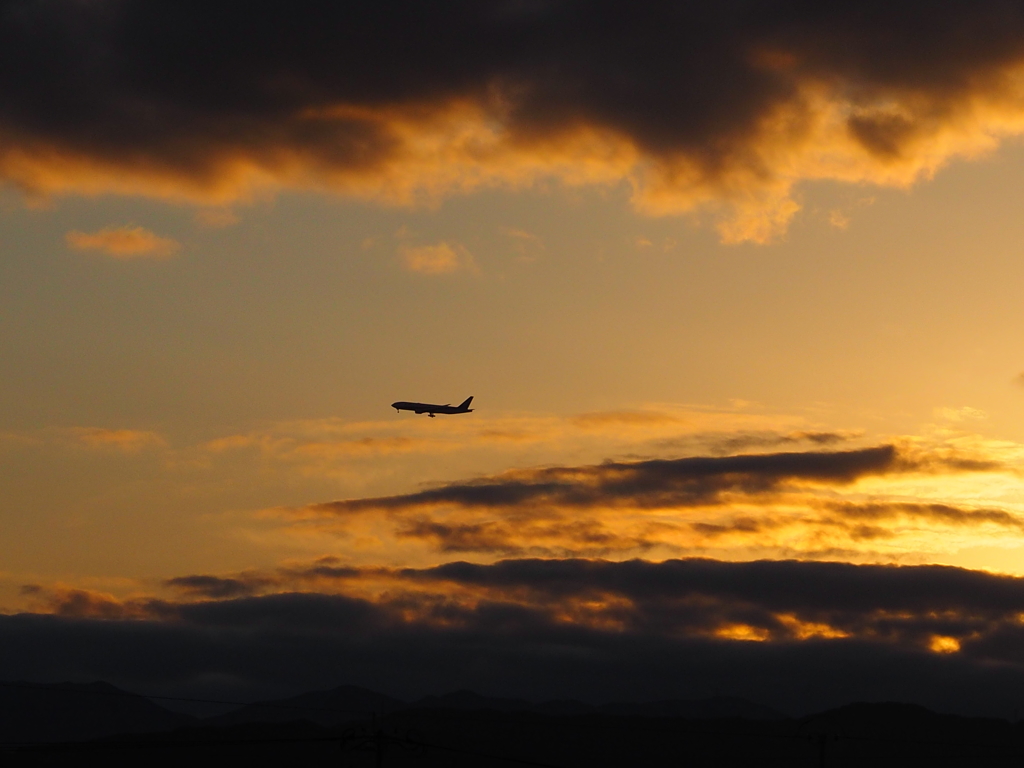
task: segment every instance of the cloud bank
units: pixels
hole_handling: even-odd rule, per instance
[[[353,569],[327,559],[253,577],[186,576],[168,583],[183,596],[177,599],[141,598],[126,603],[79,591],[52,593],[49,611],[0,616],[0,677],[40,679],[107,679],[136,690],[276,694],[349,682],[410,696],[467,686],[482,692],[536,698],[571,696],[594,700],[742,695],[797,713],[857,700],[911,700],[949,711],[1009,715],[1018,704],[1024,668],[1021,652],[1024,579],[938,566],[903,567],[781,561],[734,563],[698,559],[665,561],[513,560],[484,565],[455,562],[428,569]],[[277,588],[305,583],[306,589],[259,595],[276,580]]]
[[[549,177],[570,184],[629,183],[638,209],[660,215],[710,207],[721,214],[719,228],[725,241],[765,240],[783,232],[797,208],[793,186],[808,178],[903,186],[930,174],[954,157],[974,157],[1024,129],[1024,5],[1006,0],[931,4],[912,2],[625,3],[560,1],[426,4],[389,0],[368,6],[302,0],[283,6],[270,2],[138,0],[98,3],[14,0],[0,4],[0,177],[35,195],[116,192],[220,204],[285,187],[325,189],[391,202],[419,202],[493,185],[524,186]]]

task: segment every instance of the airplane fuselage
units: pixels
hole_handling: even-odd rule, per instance
[[[398,411],[406,410],[411,411],[417,414],[426,414],[432,418],[437,414],[450,415],[473,412],[469,405],[473,398],[471,397],[456,407],[449,404],[442,405],[425,403],[402,401],[397,401],[391,404]]]

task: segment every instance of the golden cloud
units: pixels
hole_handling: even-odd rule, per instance
[[[583,429],[605,429],[609,427],[646,427],[682,424],[682,419],[673,414],[656,411],[606,411],[581,414],[570,419],[573,424]]]
[[[68,433],[76,443],[90,448],[113,449],[129,453],[133,453],[148,449],[166,447],[166,442],[162,436],[155,432],[125,429],[109,429],[93,427],[79,427],[70,429]]]
[[[897,94],[880,95],[878,105],[851,103],[844,84],[798,83],[793,100],[778,106],[711,168],[698,153],[653,154],[628,135],[596,125],[570,127],[543,138],[521,136],[486,104],[464,101],[423,109],[369,109],[343,105],[295,116],[290,131],[300,132],[304,124],[337,135],[342,146],[355,113],[379,146],[369,161],[352,165],[287,145],[224,150],[224,156],[212,155],[200,177],[157,167],[54,154],[50,148],[12,149],[0,156],[0,174],[35,195],[121,193],[216,205],[248,200],[286,188],[332,191],[392,204],[435,204],[444,197],[493,187],[526,188],[550,178],[570,186],[630,184],[636,209],[653,217],[704,211],[718,219],[717,227],[724,243],[767,242],[783,234],[800,207],[793,190],[801,181],[826,180],[904,188],[929,177],[954,158],[975,158],[995,149],[1002,138],[1024,133],[1024,91],[970,94],[952,103],[920,103],[916,100],[900,105],[899,132],[887,112]],[[75,247],[104,248],[113,255],[174,252],[171,243],[140,230],[120,229],[93,234],[73,233]],[[467,254],[449,243],[402,250],[407,267],[436,275],[467,267]]]
[[[180,244],[172,239],[160,237],[145,228],[124,226],[105,228],[93,233],[73,231],[67,233],[66,241],[69,246],[78,250],[98,250],[116,259],[127,260],[144,258],[159,259],[168,258],[180,248]]]
[[[442,485],[399,496],[347,500],[273,512],[285,529],[306,535],[315,530],[344,541],[372,540],[389,557],[415,560],[457,553],[488,559],[500,557],[667,557],[702,554],[730,557],[791,557],[882,561],[947,552],[983,544],[1019,542],[1024,534],[1024,508],[978,503],[979,488],[988,484],[990,494],[999,495],[1011,472],[999,460],[942,449],[905,448],[902,453],[890,445],[865,449],[662,459],[511,471],[466,482]],[[967,500],[955,500],[957,484],[976,477]],[[907,501],[899,484],[915,483],[916,501]]]
[[[175,10],[177,23],[163,24],[164,6],[128,0],[113,6],[40,7],[31,26],[0,19],[19,79],[4,89],[0,107],[0,178],[34,195],[119,193],[145,195],[218,207],[288,188],[324,190],[395,204],[435,203],[443,197],[491,187],[522,188],[553,180],[568,186],[628,184],[636,209],[653,216],[708,211],[725,242],[766,241],[782,235],[799,208],[797,185],[812,180],[904,187],[929,177],[954,158],[976,158],[1024,131],[1024,22],[995,0],[909,12],[895,5],[866,10],[854,1],[796,8],[750,6],[724,19],[698,6],[547,5],[533,13],[499,7],[438,6],[419,14],[400,13],[387,2],[357,13],[346,6],[294,8],[286,35],[274,11],[247,8],[245,33],[221,28],[220,16],[206,6]],[[220,41],[215,50],[182,66],[178,51],[202,49],[210,38]],[[40,55],[59,48],[65,55],[44,68],[32,65]],[[448,264],[438,251],[426,264]],[[87,33],[67,35],[68,24]],[[163,75],[175,67],[182,80]]]
[[[455,422],[441,434],[424,418],[352,423],[334,419],[282,423],[257,432],[220,438],[200,448],[206,461],[258,462],[259,470],[343,480],[353,498],[340,502],[250,512],[258,518],[241,524],[240,535],[276,548],[284,541],[307,552],[333,547],[358,562],[433,563],[450,552],[480,560],[518,556],[667,557],[706,553],[722,557],[846,557],[860,561],[949,558],[964,547],[1017,545],[1024,509],[1018,500],[1020,484],[1013,469],[1023,457],[1019,446],[1001,446],[950,432],[865,448],[860,433],[815,429],[797,419],[752,413],[649,406],[636,409],[565,417],[497,416]],[[568,452],[597,463],[572,466],[549,464]],[[443,471],[466,472],[473,480],[436,484]],[[372,497],[372,492],[395,487],[396,480],[412,490],[395,496]],[[493,473],[518,462],[543,466]],[[631,458],[600,463],[608,454]]]
[[[428,275],[437,275],[466,270],[475,271],[476,267],[472,256],[467,249],[458,243],[441,242],[435,245],[413,246],[403,246],[399,250],[404,266],[410,271]]]

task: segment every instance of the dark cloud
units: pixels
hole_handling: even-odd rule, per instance
[[[252,577],[244,578],[224,578],[208,575],[190,575],[170,579],[165,581],[166,585],[192,595],[214,598],[226,598],[252,594],[263,584],[264,580]]]
[[[519,560],[486,565],[451,563],[433,568],[390,571],[391,586],[374,600],[344,595],[297,593],[173,603],[151,601],[147,613],[132,619],[30,614],[0,616],[0,677],[45,680],[102,678],[136,690],[237,695],[279,694],[349,682],[408,696],[466,687],[488,693],[536,698],[572,696],[595,700],[738,694],[798,713],[857,699],[903,699],[957,712],[1009,714],[1019,703],[1024,674],[1019,617],[1024,610],[1024,579],[938,566],[895,567],[789,561],[733,563],[705,560],[647,561]],[[371,569],[366,577],[381,578],[383,569]]]
[[[1024,56],[1024,12],[1019,2],[938,3],[827,2],[622,3],[609,0],[426,4],[403,0],[358,4],[300,0],[283,5],[265,1],[123,0],[93,3],[64,0],[5,0],[0,6],[0,174],[28,188],[132,191],[227,198],[245,193],[255,177],[397,196],[418,188],[473,186],[469,177],[501,181],[546,172],[592,180],[633,179],[640,202],[652,210],[685,209],[713,197],[750,198],[767,209],[760,222],[743,223],[730,237],[765,239],[793,214],[787,186],[802,176],[904,183],[977,139],[998,132],[1001,117],[1020,113],[1007,71]],[[409,136],[426,133],[441,139],[419,156]],[[481,128],[466,143],[465,124]]]
[[[879,502],[862,503],[830,501],[824,504],[811,502],[810,507],[820,506],[824,510],[823,514],[801,518],[802,527],[811,530],[833,529],[845,532],[853,541],[871,539],[889,539],[900,535],[897,525],[900,520],[912,520],[920,524],[948,527],[973,527],[989,525],[1012,530],[1024,530],[1024,520],[1004,510],[996,509],[972,509],[937,503]],[[754,534],[767,532],[795,522],[791,516],[767,511],[758,517],[739,515],[724,523],[695,522],[690,525],[692,529],[709,537],[715,537],[730,534]]]
[[[780,489],[787,481],[846,485],[861,477],[917,469],[923,465],[901,457],[894,446],[879,447],[843,452],[807,452],[615,462],[579,467],[562,467],[517,471],[472,482],[452,484],[407,495],[333,502],[309,507],[317,511],[343,514],[372,509],[404,509],[445,504],[489,508],[543,504],[567,507],[622,505],[644,508],[716,504],[724,493],[764,494]]]
[[[596,560],[505,560],[491,565],[457,562],[422,570],[408,569],[400,572],[408,579],[441,580],[498,588],[538,590],[552,596],[580,594],[595,590],[623,595],[638,604],[665,599],[696,598],[698,602],[710,598],[757,605],[772,612],[819,616],[831,611],[860,615],[880,612],[920,614],[967,613],[1007,618],[1024,609],[1024,579],[946,566],[905,566],[768,560],[736,563],[709,559],[670,560],[662,562],[635,560],[618,563]]]
[[[886,521],[901,517],[912,518],[956,526],[973,526],[991,524],[1002,527],[1019,529],[1024,528],[1024,521],[1005,510],[993,509],[968,509],[940,503],[877,502],[870,503],[833,502],[826,506],[840,514],[832,521],[848,521],[871,520]]]
[[[860,433],[821,431],[800,431],[785,433],[770,430],[750,431],[739,430],[727,433],[713,432],[660,440],[655,443],[656,447],[666,452],[696,452],[695,449],[714,455],[729,455],[744,451],[791,446],[806,442],[819,447],[832,446],[858,437]]]
[[[65,616],[92,616],[100,618],[123,618],[133,613],[125,604],[109,596],[95,593],[87,590],[70,589],[61,591],[52,602],[52,606],[55,613]]]
[[[998,462],[955,456],[902,455],[892,445],[857,450],[826,452],[796,452],[618,462],[578,467],[556,467],[514,471],[469,482],[449,484],[419,492],[397,496],[340,501],[314,505],[306,509],[322,513],[347,514],[370,510],[400,510],[446,505],[473,508],[527,507],[540,504],[570,508],[625,506],[638,509],[705,505],[722,503],[726,494],[764,495],[783,490],[789,485],[815,484],[841,486],[866,476],[915,472],[945,472],[988,471],[1000,468]]]
[[[546,514],[536,514],[482,522],[439,522],[425,516],[416,516],[400,524],[395,533],[398,539],[417,539],[431,543],[438,551],[446,553],[484,553],[503,556],[531,556],[564,557],[583,552],[606,554],[630,550],[643,552],[657,546],[659,542],[656,536],[647,535],[641,530],[638,534],[618,533],[597,519],[570,519],[554,510]]]

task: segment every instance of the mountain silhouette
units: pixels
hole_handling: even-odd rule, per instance
[[[944,737],[956,732],[960,737],[983,741],[1009,738],[1015,732],[1020,731],[1020,726],[1013,726],[1005,720],[991,718],[969,717],[937,713],[919,705],[899,702],[857,702],[803,718],[801,722],[807,732],[826,732],[840,737],[857,738],[869,736],[873,738],[930,740]]]
[[[0,683],[0,741],[7,743],[43,742],[87,740],[117,734],[167,731],[198,722],[192,716],[169,711],[144,697],[124,691],[104,682],[39,684],[17,681]]]
[[[1017,766],[1024,760],[1024,725],[1001,720],[941,714],[916,705],[896,702],[854,703],[801,718],[787,717],[769,707],[733,697],[591,704],[573,700],[552,700],[539,703],[460,690],[407,702],[369,689],[348,685],[244,705],[229,713],[201,719],[172,712],[150,700],[103,682],[46,684],[0,683],[0,743],[7,765],[55,768],[91,755],[108,766],[174,766],[186,761],[194,768],[239,763],[257,768],[285,763],[373,766],[384,749],[388,768],[431,768],[451,765],[499,768],[517,760],[566,768],[632,765],[722,768],[746,766],[844,766],[848,768],[941,768],[966,765]]]
[[[309,692],[286,698],[257,702],[218,716],[205,719],[205,723],[222,726],[259,722],[287,722],[303,720],[327,726],[355,720],[366,720],[371,713],[383,714],[393,712],[406,706],[405,702],[358,686],[344,685],[332,689]]]
[[[691,700],[674,700],[634,703],[614,703],[598,706],[574,700],[554,700],[536,703],[524,699],[487,696],[468,690],[460,690],[438,695],[432,695],[408,702],[361,687],[344,685],[333,689],[310,692],[291,697],[257,702],[218,716],[204,719],[205,724],[224,725],[258,722],[286,722],[306,720],[323,725],[333,725],[343,722],[365,720],[373,713],[385,714],[408,710],[450,710],[461,711],[526,712],[552,716],[568,716],[595,713],[651,717],[681,717],[693,719],[737,718],[755,720],[778,720],[787,717],[769,707],[736,697],[719,697]]]
[[[738,697],[713,697],[693,700],[665,700],[652,702],[630,703],[612,703],[600,707],[599,711],[610,714],[643,716],[650,717],[672,717],[692,719],[739,718],[751,720],[783,720],[787,716],[769,707]]]
[[[409,707],[415,709],[487,710],[501,712],[507,712],[534,711],[535,705],[525,699],[505,698],[484,696],[468,690],[461,690],[437,696],[427,696],[412,703]]]

